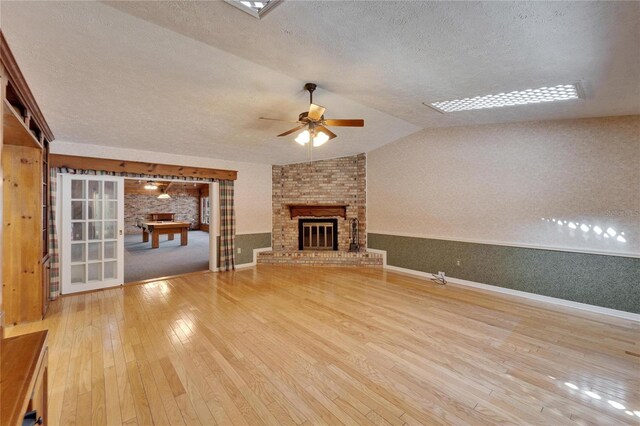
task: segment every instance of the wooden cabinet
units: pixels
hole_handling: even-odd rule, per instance
[[[2,340],[0,380],[0,426],[17,426],[22,424],[27,415],[33,419],[25,424],[47,424],[48,362],[47,331],[41,331]]]
[[[3,116],[4,110],[3,106],[5,97],[7,82],[6,72],[1,60],[0,63],[0,116]],[[3,295],[2,266],[2,256],[0,252],[0,343],[4,336],[4,316]],[[3,120],[0,120],[0,164],[1,166],[4,129]],[[0,197],[0,224],[2,223],[3,201],[2,197]],[[0,165],[0,188],[1,190],[3,187],[3,171]],[[3,226],[0,226],[0,241],[3,241],[2,234],[2,230]]]
[[[23,417],[29,415],[35,420],[35,424],[43,425],[47,424],[47,418],[48,412],[47,408],[48,402],[47,396],[48,390],[48,348],[44,347],[44,352],[43,359],[38,369],[38,373],[36,376],[35,382],[28,405],[27,411]]]
[[[44,138],[41,154],[41,160],[42,170],[41,174],[42,182],[42,191],[41,202],[42,209],[41,234],[42,248],[43,264],[45,259],[48,258],[49,251],[48,238],[48,231],[50,207],[49,184],[50,177],[49,158],[49,142]]]
[[[42,225],[41,210],[41,202],[40,151],[36,148],[8,144],[9,140],[5,136],[5,144],[3,148],[2,165],[4,176],[3,201],[4,206],[3,219],[3,296],[6,324],[14,325],[20,323],[42,319],[42,252],[41,229]]]
[[[0,127],[2,135],[1,163],[2,199],[0,206],[2,223],[1,238],[3,246],[1,260],[2,295],[0,311],[4,309],[4,322],[11,325],[41,319],[46,311],[49,293],[48,242],[49,190],[49,143],[53,140],[53,136],[3,36],[0,31],[0,79],[2,90],[0,105],[2,120]]]
[[[42,290],[41,294],[42,300],[42,317],[44,318],[48,308],[49,304],[50,275],[50,259],[47,253],[42,263]]]

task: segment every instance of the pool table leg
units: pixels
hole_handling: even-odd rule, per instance
[[[142,234],[143,238],[142,241],[144,242],[148,242],[149,240],[149,233],[147,231],[143,231],[143,236]]]
[[[159,232],[152,232],[152,248],[159,248]]]
[[[182,246],[186,246],[188,243],[188,229],[186,228],[182,228],[181,231],[181,244]]]
[[[168,234],[168,240],[174,240],[174,235],[175,234],[172,233]]]

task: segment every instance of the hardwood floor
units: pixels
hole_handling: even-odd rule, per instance
[[[208,425],[219,424],[374,424],[378,425],[451,424],[638,424],[640,413],[640,324],[628,321],[451,285],[442,288],[429,281],[376,269],[264,266],[230,273],[202,273],[164,281],[65,297],[51,304],[47,320],[7,329],[7,337],[49,327],[50,424]]]

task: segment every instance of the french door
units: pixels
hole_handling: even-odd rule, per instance
[[[66,294],[122,285],[124,280],[124,178],[109,176],[85,176],[62,174],[61,179],[61,228],[62,232],[61,245],[61,273],[62,293]]]

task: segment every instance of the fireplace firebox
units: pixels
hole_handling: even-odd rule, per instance
[[[330,218],[323,218],[319,219],[299,219],[298,223],[299,233],[299,250],[338,250],[338,220]]]

